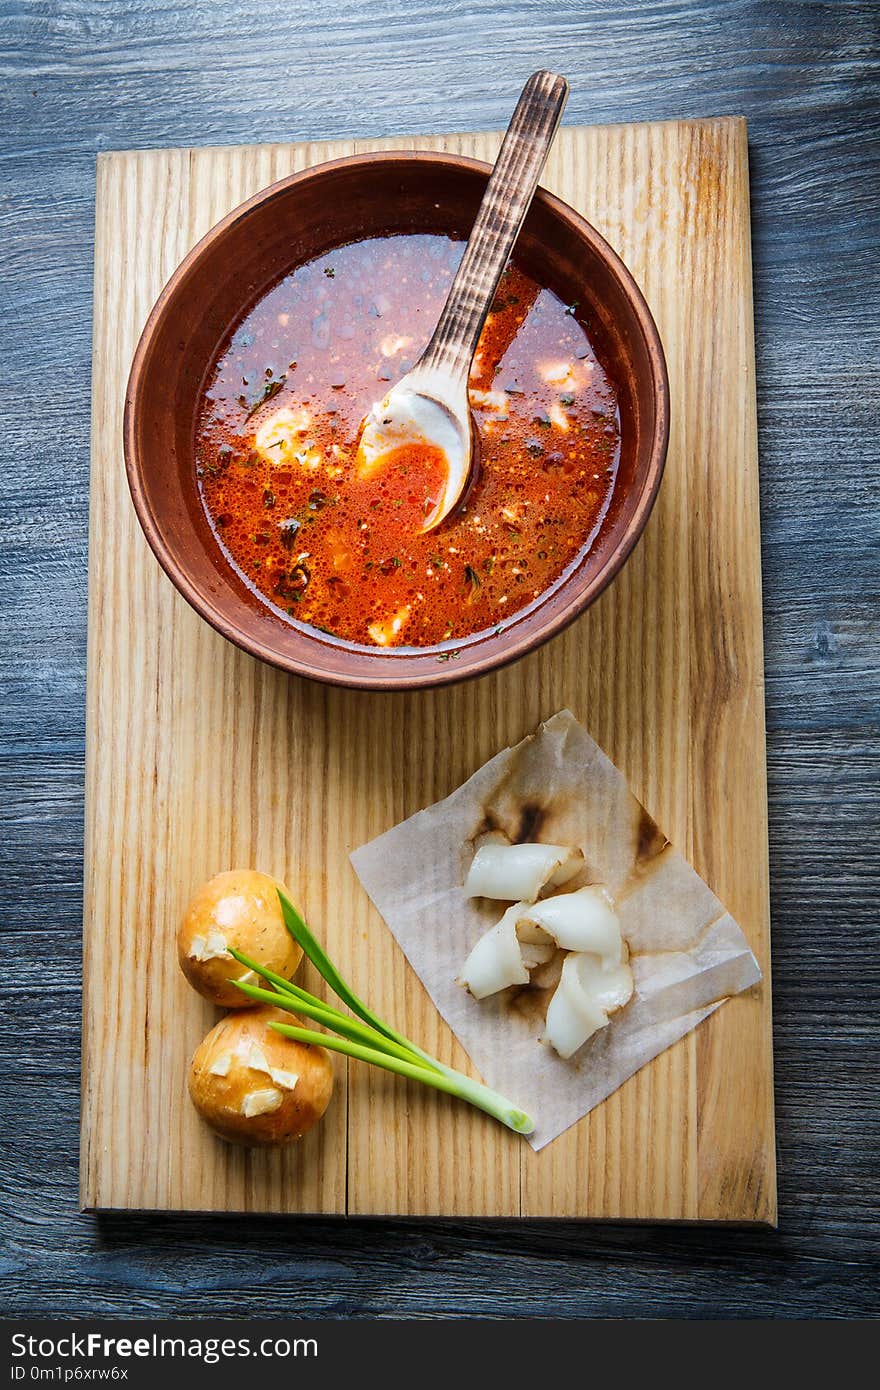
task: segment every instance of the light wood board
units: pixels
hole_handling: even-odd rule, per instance
[[[411,696],[343,692],[300,681],[258,664],[223,641],[177,595],[146,548],[127,495],[121,447],[122,402],[132,352],[153,300],[185,252],[222,215],[265,184],[312,163],[372,148],[435,148],[493,159],[498,134],[107,154],[98,161],[89,589],[82,1155],[82,1203],[87,1208],[676,1219],[773,1223],[776,1212],[769,971],[769,918],[760,555],[746,123],[727,119],[560,130],[543,182],[585,214],[620,252],[646,293],[664,341],[671,380],[672,430],[666,477],[645,536],[615,584],[572,629],[526,660],[475,683]],[[348,851],[461,783],[480,763],[563,706],[570,706],[628,777],[633,789],[742,925],[765,973],[763,985],[731,1001],[541,1153],[470,1108],[339,1058],[335,1097],[321,1126],[291,1151],[270,1154],[229,1149],[202,1128],[186,1098],[187,1060],[216,1014],[187,987],[175,964],[174,935],[181,910],[199,881],[226,867],[255,865],[283,878],[342,970],[377,1009],[447,1062],[469,1065],[354,878]]]

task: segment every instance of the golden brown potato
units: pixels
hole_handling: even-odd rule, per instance
[[[334,1074],[327,1049],[286,1038],[266,1026],[269,1021],[300,1023],[292,1014],[267,1006],[235,1012],[225,1017],[208,1033],[193,1056],[189,1076],[189,1094],[200,1115],[223,1140],[249,1146],[285,1145],[300,1138],[321,1118],[331,1098]]]
[[[198,992],[213,1003],[230,1008],[246,1007],[252,1002],[230,982],[241,979],[260,984],[226,949],[231,945],[261,965],[289,979],[293,977],[302,958],[302,951],[285,927],[276,889],[282,886],[269,876],[253,870],[221,872],[201,887],[186,909],[178,933],[178,958],[183,973]]]

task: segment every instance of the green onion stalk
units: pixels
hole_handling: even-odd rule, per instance
[[[534,1132],[534,1123],[530,1116],[493,1090],[434,1059],[375,1015],[342,978],[286,894],[277,890],[286,928],[336,995],[354,1013],[354,1018],[254,961],[240,951],[230,948],[233,957],[263,980],[269,989],[237,980],[236,985],[248,998],[307,1018],[330,1031],[326,1032],[275,1022],[268,1025],[278,1033],[304,1043],[317,1044],[455,1096],[480,1109],[520,1135]]]

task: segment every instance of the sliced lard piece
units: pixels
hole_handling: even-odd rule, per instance
[[[503,916],[500,921],[478,940],[464,964],[459,980],[476,999],[482,999],[511,986],[528,983],[529,975],[523,959],[517,932],[517,920],[526,904],[516,902]]]
[[[491,898],[506,901],[516,901],[527,904],[534,902],[544,886],[559,887],[567,882],[583,867],[584,859],[582,851],[572,847],[536,843],[506,844],[492,842],[481,845],[474,855],[464,886],[465,896]]]
[[[569,1059],[591,1037],[607,1025],[609,1014],[623,1006],[633,994],[633,979],[629,965],[622,962],[605,969],[600,957],[591,953],[573,953],[564,960],[560,981],[548,1007],[543,1040],[550,1044],[562,1058]]]
[[[524,915],[524,921],[542,929],[563,949],[579,952],[591,952],[600,956],[607,966],[618,964],[623,958],[623,943],[618,918],[606,893],[600,885],[591,885],[572,892],[548,897],[529,907]],[[520,937],[523,938],[521,922]]]

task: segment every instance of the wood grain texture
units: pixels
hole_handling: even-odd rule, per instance
[[[16,1065],[0,1072],[0,1286],[9,1315],[288,1316],[293,1306],[307,1316],[834,1317],[877,1315],[879,1271],[876,1078],[880,982],[874,949],[880,871],[877,777],[880,623],[877,583],[878,419],[876,230],[880,213],[880,21],[874,0],[790,5],[786,0],[674,0],[661,6],[602,0],[479,0],[465,9],[446,0],[335,0],[329,10],[294,0],[63,0],[0,0],[4,195],[0,203],[3,376],[0,490],[0,701],[0,911],[0,1048]],[[742,112],[749,116],[761,467],[780,1229],[727,1230],[538,1222],[401,1221],[78,1215],[77,1208],[88,469],[95,153],[110,148],[348,137],[402,130],[485,129],[497,125],[535,63],[556,65],[573,85],[566,120],[583,123]]]
[[[258,665],[205,628],[162,576],[137,529],[119,460],[120,403],[137,332],[174,264],[225,211],[287,172],[365,148],[363,142],[112,154],[98,162],[86,815],[83,1203],[94,1208],[262,1210],[420,1215],[517,1215],[774,1221],[775,1189],[769,987],[742,996],[626,1084],[612,1099],[538,1155],[480,1113],[338,1059],[339,1092],[325,1123],[289,1154],[241,1156],[204,1132],[184,1097],[185,1066],[209,1019],[178,975],[170,944],[183,905],[202,879],[224,867],[255,865],[284,879],[344,972],[379,1011],[455,1066],[469,1065],[354,878],[349,851],[457,785],[490,756],[565,705],[573,708],[627,774],[637,792],[742,923],[770,981],[759,531],[746,135],[742,120],[561,130],[546,169],[545,184],[592,218],[630,265],[653,307],[669,358],[674,431],[663,491],[645,538],[618,583],[581,621],[535,655],[493,676],[446,690],[401,696],[327,690]],[[501,137],[468,135],[403,141],[493,159]]]

